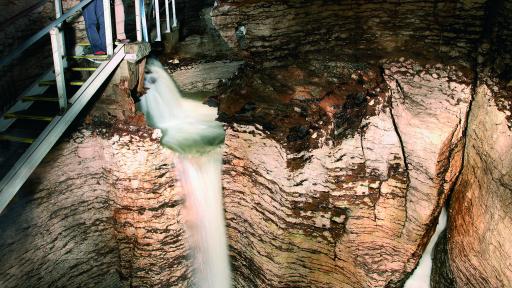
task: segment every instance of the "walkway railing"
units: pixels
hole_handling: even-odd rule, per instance
[[[135,4],[136,10],[136,16],[138,19],[136,20],[137,28],[137,41],[143,41],[150,42],[147,23],[146,18],[146,12],[149,12],[153,17],[155,21],[156,35],[155,41],[161,41],[162,39],[160,14],[161,14],[160,4],[160,0],[152,0],[152,7],[150,7],[150,11],[146,11],[144,7],[144,0],[136,0]],[[171,32],[171,26],[176,29],[177,25],[177,21],[175,0],[165,0],[165,12],[166,28],[165,32],[167,33]],[[170,10],[169,5],[170,1],[172,10]],[[171,11],[172,13],[172,24],[171,21]]]
[[[48,34],[51,40],[53,64],[53,71],[46,72],[40,80],[32,85],[22,93],[15,104],[0,119],[0,141],[9,141],[10,147],[14,145],[15,151],[24,148],[23,154],[17,154],[12,157],[16,162],[11,166],[1,162],[2,173],[7,172],[0,180],[0,213],[2,212],[29,176],[87,103],[125,57],[123,44],[114,50],[113,44],[110,0],[103,0],[107,55],[103,56],[90,56],[95,59],[104,60],[99,67],[72,67],[68,70],[77,71],[94,71],[86,81],[78,81],[66,82],[65,72],[68,67],[68,58],[88,58],[88,56],[66,56],[66,43],[62,25],[67,20],[72,17],[81,9],[94,0],[84,0],[64,13],[62,7],[62,0],[55,0],[56,19],[24,42],[5,57],[0,60],[0,68],[13,67],[15,61],[28,49]],[[35,109],[27,110],[37,102],[42,107],[47,107],[45,103],[57,102],[60,113],[56,115],[33,115]],[[35,138],[28,138],[22,135],[14,134],[20,131],[16,129],[9,129],[17,120],[24,121],[38,121],[37,125],[30,124],[27,128],[31,128]],[[55,85],[57,94],[55,99],[44,94],[48,85]],[[71,86],[81,86],[72,97],[68,97],[67,93]],[[46,127],[41,131],[34,127]],[[35,111],[39,113],[49,111]],[[49,123],[42,126],[42,122]],[[25,149],[26,144],[31,144]],[[3,95],[9,97],[14,95]]]
[[[45,36],[50,35],[54,68],[45,73],[38,81],[25,90],[19,98],[17,103],[8,110],[0,119],[0,141],[10,141],[22,145],[31,144],[21,155],[16,154],[15,164],[2,171],[6,172],[0,182],[0,213],[2,212],[30,175],[84,107],[119,64],[125,58],[124,45],[119,45],[115,50],[113,44],[111,11],[110,0],[103,0],[107,55],[100,56],[92,55],[70,56],[66,55],[66,43],[62,25],[66,20],[72,17],[81,9],[94,0],[84,0],[64,13],[62,7],[62,0],[55,0],[56,19],[24,42],[11,53],[0,60],[0,69],[11,64],[29,48]],[[16,120],[41,121],[48,123],[42,131],[35,131],[36,138],[29,138],[18,135],[10,135],[5,133]],[[144,0],[136,0],[135,5],[137,42],[150,42],[145,18]],[[56,115],[31,115],[26,113],[31,106],[38,101],[48,103],[57,102],[60,113]],[[85,58],[103,60],[98,67],[69,67],[68,58],[80,59]],[[171,32],[169,1],[172,1],[172,27],[177,27],[175,0],[164,0],[167,26],[166,32]],[[65,70],[78,71],[88,71],[93,72],[86,81],[66,81]],[[154,18],[156,22],[156,42],[161,40],[159,0],[153,0]],[[55,85],[57,92],[57,98],[47,97],[44,86]],[[67,94],[72,86],[81,86],[70,98]],[[10,128],[10,132],[17,131]]]

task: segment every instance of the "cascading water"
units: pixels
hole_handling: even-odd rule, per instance
[[[155,60],[149,60],[146,68],[145,85],[148,89],[147,94],[142,97],[138,107],[145,115],[150,126],[161,129],[162,133],[161,141],[162,145],[173,150],[178,153],[175,162],[179,179],[185,194],[185,214],[187,229],[193,256],[195,286],[201,288],[225,288],[231,286],[231,276],[228,253],[222,196],[221,176],[222,156],[222,146],[225,134],[221,123],[215,121],[216,115],[216,110],[193,100],[182,98],[175,83],[163,68],[161,64]]]

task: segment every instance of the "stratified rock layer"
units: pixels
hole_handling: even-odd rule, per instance
[[[503,98],[495,99],[497,93],[493,93],[486,84],[481,84],[478,89],[472,106],[467,134],[467,143],[464,168],[459,182],[453,194],[450,207],[450,217],[448,235],[448,249],[451,269],[457,287],[512,287],[512,244],[511,240],[512,212],[512,156],[510,152],[512,148],[512,134],[510,118],[510,95],[505,103]],[[498,90],[497,86],[490,86]]]
[[[312,51],[316,57],[319,51],[350,57],[359,56],[367,62],[369,58],[396,53],[414,53],[418,55],[443,55],[453,59],[473,59],[483,29],[486,10],[486,0],[441,2],[432,0],[426,1],[334,1],[317,0],[313,1],[272,1],[227,0],[218,2],[218,6],[214,8],[213,21],[222,36],[230,46],[240,51],[253,60],[273,61],[284,58],[299,59]]]
[[[269,75],[272,82],[244,86],[245,104],[239,94],[221,99],[221,112],[230,123],[227,131],[225,160],[224,185],[226,215],[233,260],[236,287],[398,287],[405,275],[413,270],[433,231],[436,218],[452,185],[461,168],[462,134],[471,93],[469,81],[456,68],[426,65],[403,60],[384,64],[384,79],[370,71],[360,71],[340,91],[322,92],[327,86],[316,87],[309,81],[316,78],[301,78],[311,72],[295,68],[282,71],[287,77]],[[274,115],[259,125],[243,124],[246,119],[262,119],[263,115]],[[268,106],[265,100],[281,91],[281,101]],[[303,128],[302,123],[316,122],[315,117],[320,117],[316,127]],[[361,117],[358,123],[344,118],[344,114]],[[255,92],[279,91],[263,93],[260,100]],[[301,123],[300,116],[310,120]],[[305,142],[310,144],[298,145],[293,142]],[[228,110],[240,106],[240,111]],[[291,119],[300,125],[294,127]]]
[[[132,131],[106,137],[97,135],[109,130],[108,128],[79,131],[54,149],[39,167],[20,193],[20,197],[1,218],[0,254],[2,258],[0,286],[6,287],[186,287],[188,282],[187,250],[183,238],[184,232],[180,214],[182,199],[175,178],[172,162],[172,154],[162,148],[158,142],[150,137],[151,130],[128,126]]]
[[[60,141],[45,158],[0,218],[0,258],[0,287],[188,287],[190,279],[187,250],[181,213],[183,199],[175,178],[172,153],[160,146],[158,133],[147,127],[142,115],[135,114],[134,106],[128,90],[136,88],[138,66],[124,62],[118,69],[118,73],[112,78],[113,82],[86,117],[83,125]]]

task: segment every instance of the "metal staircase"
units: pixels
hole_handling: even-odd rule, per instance
[[[0,60],[0,67],[8,65],[18,58],[22,53],[40,39],[49,34],[51,41],[54,67],[45,73],[19,96],[17,102],[0,117],[0,212],[4,210],[7,205],[40,162],[92,97],[125,57],[124,47],[120,44],[114,51],[112,35],[110,0],[104,0],[105,17],[107,40],[107,55],[98,56],[94,55],[65,55],[65,48],[64,34],[60,28],[63,22],[93,0],[84,0],[63,14],[61,0],[55,0],[55,6],[57,19],[30,38],[6,57]],[[91,65],[87,59],[95,60],[99,65]]]
[[[126,56],[124,45],[119,45],[114,49],[113,43],[110,0],[103,0],[107,55],[66,55],[65,41],[62,26],[63,22],[72,17],[81,9],[94,0],[84,0],[64,13],[62,7],[62,0],[55,0],[56,19],[47,26],[28,39],[6,57],[0,60],[0,68],[5,67],[21,56],[24,52],[42,38],[49,35],[51,40],[53,63],[54,67],[45,73],[19,96],[17,102],[0,117],[0,214],[4,210],[15,195],[37,166],[93,96]],[[146,13],[144,7],[145,0],[135,0],[136,32],[138,42],[150,42],[147,24],[145,20]],[[169,3],[172,2],[172,27],[177,29],[177,21],[175,7],[175,0],[165,0],[165,9],[167,26],[165,32],[170,32],[171,27]],[[160,12],[159,0],[151,0],[155,9],[151,9],[149,16],[154,19],[157,33],[155,41],[161,41],[160,28]],[[133,60],[135,55],[129,53],[127,59]],[[87,46],[89,43],[77,43],[77,46]],[[99,65],[94,65],[92,61]]]

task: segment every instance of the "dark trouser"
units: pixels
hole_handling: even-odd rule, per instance
[[[83,8],[83,15],[85,22],[86,30],[88,38],[94,52],[101,51],[106,51],[105,21],[104,19],[103,0],[94,0]]]

